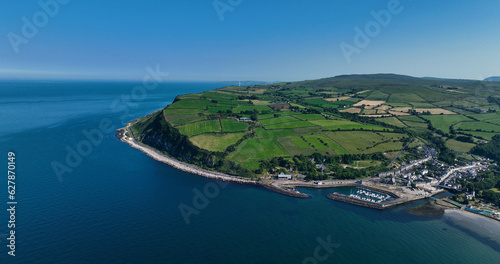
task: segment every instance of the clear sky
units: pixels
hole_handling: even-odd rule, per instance
[[[480,79],[500,74],[500,0],[471,1],[467,0],[315,0],[176,0],[122,0],[118,1],[70,0],[40,0],[40,3],[53,3],[44,9],[37,1],[1,0],[0,5],[0,78],[50,78],[139,79],[146,74],[145,67],[160,65],[161,71],[168,72],[170,80],[241,80],[290,81],[328,77],[344,74],[373,73],[395,73],[419,76]],[[385,15],[378,23],[372,12],[392,15],[389,22]],[[356,26],[362,33],[355,33]]]

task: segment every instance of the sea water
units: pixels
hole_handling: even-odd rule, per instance
[[[300,189],[310,195],[309,199],[290,198],[261,188],[230,183],[226,184],[180,171],[158,162],[115,138],[114,132],[103,132],[103,138],[92,143],[85,133],[100,131],[102,121],[115,128],[123,127],[126,122],[162,108],[173,101],[176,95],[199,92],[225,86],[220,83],[165,83],[142,94],[133,94],[134,88],[141,83],[123,82],[75,82],[2,81],[0,85],[0,158],[0,165],[7,171],[7,154],[10,150],[16,154],[16,257],[8,255],[7,238],[8,207],[7,176],[0,180],[0,192],[2,199],[0,225],[0,263],[271,263],[500,263],[500,247],[486,236],[473,233],[473,227],[466,230],[446,217],[427,217],[411,215],[405,210],[419,202],[382,211],[359,207],[327,199],[326,195],[334,189]],[[66,160],[71,151],[77,151],[79,147],[86,152],[77,160]],[[66,166],[68,170],[54,171],[54,164]],[[188,208],[192,209],[187,217],[178,208]]]

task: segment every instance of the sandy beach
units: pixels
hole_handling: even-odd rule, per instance
[[[445,209],[445,213],[444,215],[445,219],[460,229],[465,230],[463,231],[474,233],[478,235],[482,238],[488,241],[496,250],[500,250],[500,221],[491,218],[466,211],[457,209],[449,209]]]

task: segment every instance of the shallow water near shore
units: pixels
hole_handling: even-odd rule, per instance
[[[88,140],[82,132],[99,128],[99,122],[108,117],[115,128],[122,127],[124,123],[161,108],[172,102],[176,95],[214,89],[224,85],[213,83],[167,83],[150,92],[134,106],[128,108],[130,114],[125,117],[113,105],[113,101],[131,93],[135,83],[65,83],[2,82],[0,86],[0,119],[5,121],[0,129],[0,155],[7,155],[8,150],[16,152],[17,174],[17,201],[16,257],[8,257],[5,240],[7,213],[2,216],[0,263],[302,263],[306,258],[313,257],[320,240],[329,241],[337,246],[323,263],[496,263],[500,257],[500,252],[494,243],[473,232],[474,221],[465,224],[468,230],[458,226],[446,215],[438,217],[419,216],[408,214],[405,210],[422,202],[417,202],[382,211],[360,207],[329,200],[326,196],[333,189],[299,189],[312,197],[307,199],[291,198],[262,188],[231,183],[220,186],[216,181],[180,171],[152,159],[143,153],[116,139],[113,132],[105,134],[103,141],[92,149],[71,172],[57,177],[52,167],[53,161],[65,164],[69,149],[76,149],[81,142]],[[196,214],[191,214],[186,222],[178,207],[182,204],[196,209]],[[208,199],[200,206],[196,206],[200,192]]]

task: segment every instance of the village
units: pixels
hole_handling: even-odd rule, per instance
[[[436,153],[434,149],[423,147],[426,157],[401,166],[395,170],[379,173],[377,176],[361,180],[348,180],[330,179],[318,181],[306,181],[304,175],[279,173],[274,177],[273,185],[294,190],[299,187],[316,188],[355,187],[357,193],[366,193],[365,189],[373,191],[367,196],[374,196],[389,192],[393,198],[386,206],[391,206],[425,198],[429,198],[441,193],[449,192],[455,194],[461,194],[468,203],[464,204],[455,201],[448,196],[439,199],[438,205],[465,210],[500,220],[500,207],[484,201],[476,196],[475,191],[465,188],[460,184],[466,180],[472,180],[476,178],[479,172],[487,170],[491,166],[497,165],[485,158],[476,160],[461,166],[449,166],[436,159]],[[348,197],[340,197],[343,199],[334,199],[363,206],[384,209],[384,204],[380,206],[374,206],[369,202],[384,202],[365,198],[352,194]],[[319,163],[315,166],[321,170],[327,169],[325,165]]]

